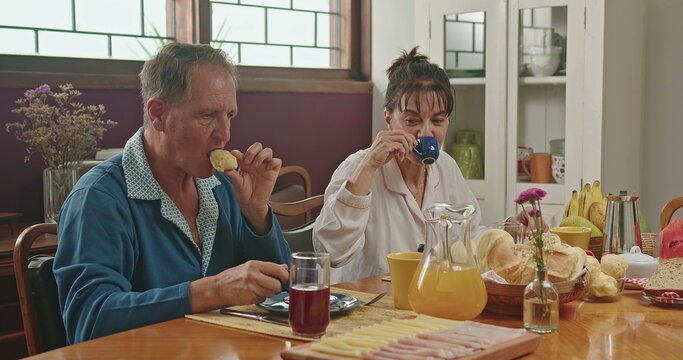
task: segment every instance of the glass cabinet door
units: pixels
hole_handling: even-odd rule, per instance
[[[430,2],[431,34],[429,53],[431,60],[443,66],[448,75],[455,94],[455,108],[450,120],[449,130],[443,144],[443,151],[449,154],[456,162],[479,202],[485,225],[504,218],[505,166],[505,117],[504,113],[505,91],[505,3],[497,0],[468,0],[462,1],[434,0]]]
[[[519,60],[517,105],[517,181],[537,183],[564,183],[565,130],[566,68],[567,6],[519,9]]]
[[[580,132],[583,114],[581,102],[576,100],[582,77],[578,52],[581,47],[577,40],[582,39],[578,7],[562,0],[511,0],[508,12],[508,151],[508,200],[512,199],[524,189],[534,187],[544,189],[548,194],[544,200],[544,215],[546,222],[552,225],[559,222],[565,201],[572,188],[579,188],[580,178]],[[515,206],[508,206],[508,214],[516,211]]]

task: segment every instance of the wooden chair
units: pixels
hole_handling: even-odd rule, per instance
[[[41,352],[61,347],[66,345],[65,333],[58,301],[56,282],[52,270],[53,256],[38,255],[29,259],[30,251],[34,241],[48,234],[57,235],[57,225],[44,223],[30,226],[19,235],[14,246],[13,264],[19,298],[25,336],[29,355],[34,355]]]
[[[278,174],[278,178],[291,173],[298,175],[301,179],[303,183],[304,192],[303,197],[305,199],[312,197],[312,185],[310,176],[307,170],[301,166],[293,165],[288,166],[283,166]],[[310,210],[303,213],[304,215],[304,223],[309,223],[312,219],[312,213]],[[302,214],[301,212],[296,215]]]
[[[291,252],[304,251],[313,251],[312,238],[312,231],[315,220],[312,220],[301,226],[289,229],[283,230],[284,236],[290,246]],[[270,202],[269,203],[274,213],[280,215],[293,216],[309,212],[313,209],[323,205],[324,199],[324,195],[317,195],[299,201],[286,203]]]
[[[680,207],[683,207],[683,196],[671,199],[662,209],[662,210],[659,214],[659,229],[660,231],[666,227],[674,214]]]

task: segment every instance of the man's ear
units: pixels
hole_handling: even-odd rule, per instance
[[[164,113],[166,109],[166,103],[162,100],[158,98],[154,97],[147,101],[146,110],[148,117],[150,125],[155,129],[159,131],[163,130],[164,123],[162,118]]]
[[[388,127],[390,127],[390,124],[392,119],[389,113],[385,108],[383,112],[384,118],[384,119]]]

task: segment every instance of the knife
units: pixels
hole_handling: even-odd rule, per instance
[[[286,326],[290,326],[289,325],[288,321],[270,316],[266,314],[257,314],[245,312],[225,308],[220,310],[221,314],[231,315],[257,320],[264,322],[269,323]]]

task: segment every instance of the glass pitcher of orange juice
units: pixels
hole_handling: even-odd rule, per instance
[[[476,210],[472,204],[453,205],[444,203],[437,203],[424,210],[426,229],[426,244],[423,256],[409,287],[409,301],[413,310],[421,314],[456,320],[471,320],[481,313],[487,302],[486,290],[470,246],[470,229],[472,216]]]

